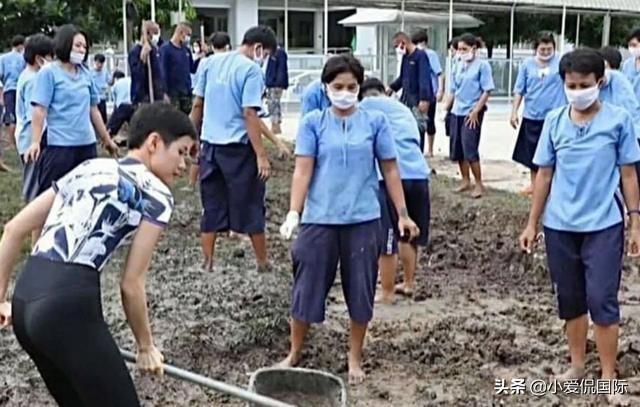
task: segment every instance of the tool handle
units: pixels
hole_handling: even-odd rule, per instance
[[[167,364],[163,364],[164,371],[167,375],[203,386],[219,392],[223,393],[266,407],[295,407],[295,406],[264,396],[258,394],[233,385],[211,379],[207,377]],[[136,363],[136,356],[134,353],[121,349],[119,350],[125,360],[131,363]]]

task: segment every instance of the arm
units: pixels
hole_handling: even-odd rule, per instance
[[[408,211],[406,206],[404,194],[400,175],[396,160],[392,159],[390,160],[380,160],[380,167],[388,193],[393,203],[399,218],[408,219]]]
[[[256,109],[251,107],[247,108],[244,108],[243,114],[248,135],[253,149],[257,157],[264,157],[267,155],[264,146],[262,142],[262,133],[261,120],[258,116]]]
[[[297,156],[295,162],[295,167],[291,187],[290,210],[299,214],[302,213],[303,208],[313,173],[315,162],[315,157],[309,156]]]
[[[202,125],[203,109],[204,101],[203,97],[199,96],[195,96],[193,101],[192,108],[190,115],[190,119],[199,133]]]
[[[403,71],[401,70],[399,77],[394,80],[389,86],[389,88],[395,92],[400,91],[398,90],[402,89],[402,85]]]
[[[32,145],[36,144],[39,146],[41,142],[44,129],[44,123],[47,116],[47,108],[43,106],[39,105],[34,105],[32,111],[32,119],[31,123],[32,129]]]
[[[473,110],[474,111],[479,114],[481,112],[482,112],[488,100],[490,95],[490,91],[484,91],[479,100],[476,104]]]
[[[448,93],[444,104],[445,111],[447,111],[447,112],[451,111],[454,101],[455,96],[454,93]]]
[[[148,316],[147,299],[145,287],[146,277],[154,249],[162,234],[163,228],[145,220],[141,223],[130,248],[120,285],[123,308],[129,325],[135,337],[139,352],[145,352],[154,347],[153,339]]]
[[[286,157],[290,159],[291,153],[287,145],[278,137],[273,134],[273,133],[264,122],[263,120],[260,120],[261,131],[263,136],[272,142],[275,147],[279,150],[280,158]]]
[[[554,167],[540,167],[538,172],[535,178],[532,201],[527,227],[537,230],[539,220],[544,210],[551,186],[554,171]]]
[[[0,244],[0,303],[5,302],[7,294],[8,286],[12,270],[17,260],[21,253],[21,247],[24,240],[31,231],[43,227],[47,216],[53,204],[56,194],[51,187],[23,209],[12,219],[4,226],[4,230]],[[3,326],[2,321],[0,321],[0,326]]]
[[[105,124],[99,111],[97,106],[91,106],[90,112],[91,120],[94,128],[100,137],[102,141],[103,146],[109,153],[113,155],[117,155],[119,150],[117,146],[110,136],[106,128]]]

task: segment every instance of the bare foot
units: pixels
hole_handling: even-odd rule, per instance
[[[571,366],[568,370],[561,374],[553,376],[551,380],[556,380],[561,383],[572,380],[579,380],[583,378],[585,374],[585,370],[584,367],[580,368]]]
[[[377,303],[385,305],[393,305],[395,302],[395,294],[393,293],[387,293],[381,292],[375,296],[374,302]]]
[[[531,196],[533,192],[533,190],[531,186],[529,186],[525,188],[518,193],[520,196],[527,197]]]
[[[405,296],[410,297],[414,296],[413,295],[413,287],[412,285],[408,285],[404,283],[400,283],[395,286],[395,293]]]
[[[301,359],[301,353],[299,352],[291,352],[284,360],[276,364],[274,367],[282,368],[286,368],[295,367],[298,365]]]
[[[477,199],[481,198],[483,196],[484,192],[484,187],[481,185],[476,185],[471,195],[472,198]]]
[[[0,159],[0,172],[4,172],[13,173],[13,170],[2,161]]]
[[[463,182],[459,187],[454,190],[454,192],[459,193],[465,192],[471,190],[472,187],[470,183],[467,183]]]
[[[350,355],[349,358],[348,381],[350,385],[356,385],[361,384],[364,380],[366,376],[363,370],[362,371],[360,360],[353,358]]]
[[[266,273],[271,271],[271,268],[269,263],[267,263],[262,265],[258,264],[256,267],[256,269],[258,273]]]
[[[204,271],[207,272],[212,272],[213,270],[213,259],[205,256],[205,258],[202,266]]]

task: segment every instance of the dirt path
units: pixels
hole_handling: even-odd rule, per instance
[[[420,258],[415,299],[401,301],[395,306],[377,307],[366,349],[367,383],[349,390],[351,406],[500,405],[591,405],[596,398],[584,396],[495,396],[495,378],[545,378],[565,364],[567,353],[541,251],[534,257],[521,255],[514,242],[526,218],[527,202],[511,194],[493,191],[480,201],[452,194],[453,181],[440,176],[432,180],[432,215],[431,250]],[[218,262],[214,273],[201,272],[197,235],[200,210],[197,195],[176,188],[177,208],[169,230],[156,255],[148,281],[149,304],[157,343],[170,363],[216,378],[245,386],[252,370],[278,362],[286,353],[288,345],[288,314],[291,272],[287,243],[276,237],[277,229],[286,212],[291,163],[278,163],[268,187],[268,227],[273,273],[257,275],[248,241],[223,239],[217,253]],[[0,332],[0,406],[40,406],[52,403],[37,372],[10,332]],[[338,285],[332,290],[327,323],[312,329],[302,366],[326,370],[345,377],[348,317]],[[135,375],[136,385],[145,406],[185,406],[242,405],[236,401],[170,378],[158,379]],[[640,371],[640,278],[635,264],[626,268],[621,296],[624,304],[620,361],[622,376],[632,378]],[[119,257],[103,274],[103,300],[105,314],[118,343],[127,348],[133,348],[132,337],[124,319],[117,284],[122,261]],[[590,341],[589,376],[596,377],[596,358]],[[639,394],[640,386],[632,380],[631,391]]]

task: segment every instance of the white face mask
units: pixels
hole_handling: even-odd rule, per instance
[[[199,54],[201,50],[200,47],[195,46],[193,49],[193,50],[195,54]]]
[[[598,99],[600,90],[597,85],[591,88],[576,90],[571,90],[565,87],[565,92],[567,99],[573,108],[580,111],[584,111],[594,104]]]
[[[402,56],[406,55],[406,49],[404,47],[400,46],[399,46],[395,48],[396,52],[396,53],[398,56]]]
[[[157,33],[152,35],[151,41],[153,45],[157,45],[159,41],[160,37],[160,33],[159,32]]]
[[[605,71],[604,79],[604,83],[605,85],[610,83],[611,79],[611,71],[613,71],[609,68],[606,68]]]
[[[549,61],[554,57],[554,53],[552,53],[548,55],[542,55],[539,53],[537,53],[537,59],[543,62],[545,62]]]
[[[75,65],[80,65],[84,63],[85,55],[85,53],[71,51],[70,56],[69,62]]]
[[[459,57],[461,61],[466,62],[470,62],[474,59],[474,55],[473,51],[467,51],[469,52],[459,54]]]
[[[39,64],[40,68],[43,68],[51,64],[53,62],[41,57]]]
[[[347,90],[343,91],[334,91],[329,88],[327,94],[330,100],[332,105],[341,110],[347,110],[353,107],[357,103],[358,97],[358,90],[352,92]]]
[[[419,43],[418,45],[417,43],[417,48],[421,50],[425,50],[427,48],[425,44],[423,43]]]
[[[261,66],[263,65],[264,61],[264,50],[261,50],[260,56],[258,56],[258,51],[257,53],[258,47],[257,45],[254,49],[254,62]]]
[[[634,47],[629,47],[629,51],[632,56],[636,58],[640,58],[640,46],[636,46]]]

